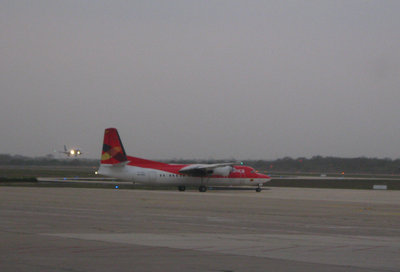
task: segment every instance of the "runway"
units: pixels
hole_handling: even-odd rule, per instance
[[[272,188],[261,193],[250,191],[210,191],[203,193],[192,191],[184,192],[104,189],[0,187],[0,271],[231,271],[400,271],[400,191],[392,191],[288,188]]]

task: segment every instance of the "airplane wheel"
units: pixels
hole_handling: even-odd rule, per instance
[[[256,188],[256,192],[261,192],[263,190],[260,188]]]
[[[199,187],[199,192],[206,192],[207,191],[207,187],[202,185],[202,186]]]
[[[185,191],[186,187],[185,189],[185,186],[178,186],[178,190],[181,191]]]

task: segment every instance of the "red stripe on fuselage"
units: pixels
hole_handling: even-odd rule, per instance
[[[189,165],[187,164],[171,164],[154,161],[144,159],[135,157],[127,156],[129,162],[127,166],[132,166],[163,171],[178,175],[184,175],[178,171],[183,168]],[[264,178],[269,179],[270,177],[266,175],[255,172],[253,168],[246,166],[233,166],[234,170],[227,176],[213,175],[209,177],[216,178]]]
[[[144,168],[153,169],[167,172],[179,175],[183,175],[179,172],[179,170],[188,165],[178,164],[171,164],[154,161],[149,160],[135,157],[132,157],[128,156],[129,166],[134,166]]]

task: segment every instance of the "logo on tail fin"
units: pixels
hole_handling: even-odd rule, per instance
[[[113,128],[109,128],[105,130],[104,137],[102,153],[101,160],[101,164],[115,164],[127,161],[127,157],[125,151],[118,133],[117,129]]]

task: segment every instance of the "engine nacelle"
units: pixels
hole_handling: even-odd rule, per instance
[[[213,170],[213,175],[227,176],[232,172],[233,168],[232,166],[220,166],[222,167],[218,167],[214,169]]]

